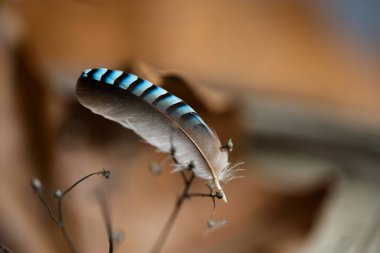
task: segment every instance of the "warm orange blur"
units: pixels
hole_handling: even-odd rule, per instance
[[[91,113],[77,103],[74,92],[75,83],[83,69],[99,67],[128,70],[167,88],[193,106],[224,142],[231,137],[236,145],[231,156],[231,162],[244,161],[242,177],[223,186],[230,202],[226,205],[218,200],[215,219],[227,219],[227,225],[219,230],[204,236],[212,205],[208,199],[195,199],[185,203],[162,252],[333,253],[341,252],[378,253],[380,248],[380,169],[380,18],[373,13],[380,5],[354,1],[244,1],[174,1],[80,0],[20,1],[2,0],[0,4],[0,133],[0,242],[16,252],[46,253],[55,252],[70,252],[61,235],[30,187],[32,177],[40,178],[49,197],[58,188],[63,189],[84,175],[107,167],[114,173],[111,181],[93,178],[82,184],[65,199],[65,216],[68,228],[80,252],[107,252],[107,240],[104,223],[94,191],[99,188],[107,191],[112,222],[115,229],[124,231],[125,237],[116,252],[149,252],[166,220],[182,187],[181,177],[167,169],[159,178],[148,172],[150,163],[166,157],[140,141],[134,133]],[[199,180],[193,190],[203,192],[208,190]]]

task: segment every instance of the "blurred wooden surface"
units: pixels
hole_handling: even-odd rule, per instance
[[[293,100],[326,106],[339,112],[352,113],[360,120],[367,120],[379,114],[379,60],[374,52],[373,58],[361,53],[360,46],[349,40],[331,23],[327,23],[317,6],[303,1],[280,2],[272,1],[259,2],[237,1],[220,1],[216,4],[210,1],[194,1],[190,3],[174,1],[156,1],[148,4],[137,1],[98,1],[42,1],[39,5],[23,1],[16,4],[17,12],[25,23],[25,36],[37,56],[51,75],[59,71],[66,71],[66,79],[74,83],[78,70],[92,66],[117,66],[131,59],[139,59],[158,69],[179,71],[185,73],[197,82],[223,86],[231,86],[264,96],[275,97],[281,96]]]
[[[28,182],[40,169],[49,167],[48,185],[63,188],[87,173],[106,167],[114,171],[114,179],[109,182],[95,179],[84,184],[70,196],[67,206],[69,227],[81,252],[106,252],[106,236],[99,206],[93,193],[97,187],[109,189],[111,213],[114,227],[125,231],[126,237],[119,250],[123,252],[146,252],[154,242],[173,204],[181,185],[177,175],[166,174],[156,179],[148,171],[149,163],[162,157],[144,144],[140,144],[135,135],[80,108],[73,95],[75,82],[82,69],[102,66],[110,68],[133,67],[141,63],[151,69],[153,74],[168,73],[161,81],[191,103],[224,140],[232,136],[238,146],[231,160],[246,160],[244,178],[233,181],[225,186],[230,198],[229,205],[218,204],[217,218],[229,220],[226,227],[206,237],[201,236],[210,212],[210,202],[195,200],[186,204],[163,252],[242,252],[273,253],[293,252],[297,249],[309,253],[322,252],[335,253],[342,249],[349,253],[375,250],[378,244],[376,218],[378,185],[372,181],[378,147],[380,104],[380,63],[376,53],[364,54],[359,44],[346,38],[336,25],[325,19],[317,5],[299,0],[282,2],[274,1],[196,1],[188,2],[171,0],[150,2],[113,0],[109,1],[95,0],[50,1],[44,0],[37,3],[25,1],[0,3],[0,18],[0,108],[3,119],[1,126],[0,207],[0,239],[17,252],[67,252],[67,248],[38,201],[33,196]],[[48,119],[44,126],[23,131],[26,125],[15,109],[18,103],[32,103],[27,94],[16,94],[13,86],[18,84],[11,73],[24,74],[13,70],[16,49],[26,50],[23,55],[43,79],[46,91],[35,95],[38,102],[45,101],[45,117],[39,109],[24,115],[24,119],[34,114]],[[317,168],[316,157],[301,164],[300,155],[311,150],[341,158],[337,164],[329,159],[327,169],[306,181],[294,168]],[[272,151],[274,146],[282,154],[261,167],[254,160],[265,152]],[[32,151],[25,141],[34,137],[35,157],[50,156],[40,163],[33,161]],[[367,249],[361,248],[371,230],[375,231]],[[295,146],[296,160],[292,158],[288,141]],[[42,135],[51,145],[38,146]],[[354,147],[361,151],[341,149],[339,145]],[[275,176],[270,174],[272,165],[279,167]],[[35,92],[33,83],[22,83]],[[218,90],[223,95],[214,97],[213,89]],[[350,204],[364,207],[350,210]],[[255,136],[261,137],[261,144],[253,140]],[[200,183],[196,189],[204,189]]]

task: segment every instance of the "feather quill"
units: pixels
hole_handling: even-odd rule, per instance
[[[170,153],[174,146],[176,160],[183,166],[194,165],[193,169],[196,176],[211,182],[218,195],[227,203],[227,200],[219,181],[228,181],[233,175],[228,159],[228,152],[221,148],[221,143],[217,136],[191,107],[182,100],[162,88],[131,74],[116,70],[109,70],[102,68],[84,70],[77,83],[76,89],[77,97],[81,104],[93,112],[118,123],[134,131],[147,142],[163,152]],[[177,166],[177,170],[182,169]]]

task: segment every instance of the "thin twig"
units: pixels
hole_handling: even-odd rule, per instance
[[[186,197],[188,198],[197,197],[209,197],[213,198],[218,197],[215,194],[211,193],[188,193]]]
[[[159,253],[162,249],[174,224],[174,223],[177,218],[184,201],[193,197],[210,197],[213,202],[213,210],[211,216],[213,218],[215,211],[215,198],[219,198],[216,193],[214,193],[211,188],[209,193],[189,193],[190,188],[195,178],[194,167],[194,163],[190,162],[187,166],[179,171],[182,179],[183,179],[184,187],[180,196],[176,200],[174,208],[171,213],[151,251],[151,253]],[[172,145],[170,153],[172,159],[177,166],[183,166],[178,161],[175,156],[175,149]],[[186,171],[191,171],[191,175],[189,177],[186,175]]]
[[[154,253],[158,253],[161,251],[164,244],[165,243],[170,232],[178,215],[181,208],[184,200],[187,199],[188,194],[191,185],[195,178],[195,175],[193,171],[190,177],[191,178],[187,178],[185,174],[181,170],[181,174],[184,179],[185,183],[185,185],[181,195],[178,197],[174,208],[165,225],[161,232],[159,237],[156,242],[151,252]]]
[[[66,227],[64,222],[63,207],[63,197],[67,194],[80,183],[90,177],[94,175],[101,175],[107,178],[109,178],[111,174],[110,171],[103,170],[98,172],[92,173],[82,178],[76,182],[64,191],[57,190],[54,195],[57,201],[58,219],[54,214],[48,203],[43,195],[41,190],[42,188],[41,182],[37,179],[33,179],[32,184],[33,189],[37,193],[38,197],[43,204],[47,209],[52,220],[57,224],[67,243],[72,253],[76,253],[78,252],[75,247],[72,240],[67,232]]]
[[[63,222],[62,224],[61,222],[60,226],[59,226],[62,233],[70,249],[73,253],[77,253],[78,252],[75,247],[73,242],[68,233]]]
[[[36,191],[37,193],[37,195],[40,200],[47,209],[49,213],[49,215],[55,223],[59,224],[59,222],[58,218],[55,217],[52,210],[48,204],[44,196],[43,196],[41,191]]]
[[[75,247],[74,244],[67,231],[66,228],[63,216],[63,202],[62,204],[63,198],[63,194],[59,191],[57,191],[55,195],[55,196],[57,199],[58,213],[59,221],[58,225],[60,230],[64,237],[70,249],[73,253],[77,253],[78,252]],[[57,194],[58,193],[60,194]]]
[[[184,184],[186,185],[188,180],[184,171],[180,171],[180,173],[182,177]]]
[[[0,253],[12,253],[12,252],[9,248],[5,246],[0,243]]]
[[[106,200],[104,196],[100,191],[98,194],[98,197],[100,204],[102,212],[106,227],[107,234],[109,245],[109,253],[113,253],[114,251],[114,241],[112,229],[112,225],[109,214],[108,207]]]
[[[70,191],[80,183],[90,177],[94,175],[101,175],[107,178],[109,178],[111,174],[109,173],[111,172],[104,169],[101,171],[95,172],[88,175],[82,178],[76,182],[62,193],[63,196],[70,192]]]

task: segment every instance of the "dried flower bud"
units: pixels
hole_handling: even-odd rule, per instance
[[[42,187],[42,185],[39,179],[37,178],[33,178],[31,183],[32,187],[35,191],[40,191]]]
[[[219,199],[223,199],[224,195],[224,193],[220,191],[217,191],[216,193],[216,197]]]
[[[122,242],[120,241],[124,240],[125,236],[124,232],[120,231],[119,231],[115,233],[113,237],[114,241],[117,243]]]
[[[219,229],[224,226],[227,222],[226,220],[216,221],[210,219],[208,222],[208,228],[204,231],[204,235],[206,235]]]
[[[54,197],[58,199],[62,198],[63,194],[61,190],[56,190],[55,194],[54,192]]]
[[[233,148],[233,143],[231,138],[229,138],[226,145],[221,147],[220,149],[222,150],[226,149],[228,152],[232,152]]]
[[[210,219],[211,220],[208,220],[207,224],[208,228],[211,228],[215,226],[216,222],[215,221]]]
[[[106,179],[110,179],[112,175],[111,171],[103,169],[102,174],[102,176],[106,178]]]
[[[152,163],[150,166],[150,170],[153,175],[157,176],[161,174],[162,172],[162,168],[156,163]]]
[[[233,148],[233,143],[231,138],[229,138],[227,142],[227,145],[226,146],[228,151],[231,152],[232,152]]]

